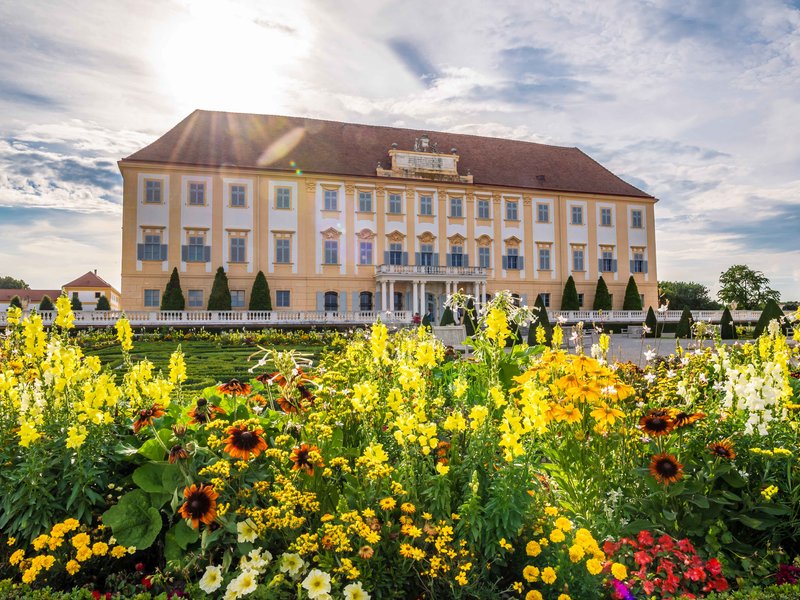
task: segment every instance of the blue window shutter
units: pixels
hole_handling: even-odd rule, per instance
[[[415,265],[420,265],[421,263],[421,253],[417,252],[415,254]]]
[[[384,251],[384,264],[390,264],[390,255],[389,251]]]
[[[360,301],[360,292],[355,291],[357,292],[352,292],[352,310],[354,311],[361,310]]]
[[[317,292],[316,295],[316,307],[317,311],[323,311],[324,309],[324,293],[322,292]]]
[[[601,258],[602,259],[598,259],[598,272],[602,273],[603,271],[603,259]]]
[[[345,312],[348,310],[347,307],[347,292],[343,291],[339,293],[339,310]]]
[[[412,300],[412,296],[411,292],[405,292],[404,298],[403,301],[403,310],[411,310]]]
[[[188,250],[189,250],[188,246],[182,244],[181,249],[181,260],[185,262],[188,261]]]
[[[204,246],[204,262],[210,262],[211,246]]]
[[[408,252],[403,252],[402,255],[402,265],[407,266],[408,264]]]
[[[160,260],[164,261],[168,259],[167,255],[168,253],[168,245],[164,244],[162,244],[160,248],[160,251],[161,255]]]
[[[527,306],[527,294],[522,294],[520,299],[521,305],[522,306]]]
[[[466,254],[464,254],[462,260],[462,266],[467,267],[469,266],[469,256]]]
[[[643,261],[643,271],[644,273],[648,273],[648,261]]]
[[[447,253],[446,256],[446,266],[450,267],[451,266],[453,261],[451,253]]]
[[[502,268],[504,269],[508,269],[508,256],[504,255],[502,257]]]
[[[634,273],[635,271],[635,262],[634,260],[630,260],[630,273]]]
[[[439,253],[433,253],[433,266],[439,266]]]
[[[521,270],[524,268],[524,258],[523,256],[519,256],[517,259],[517,267],[520,271]]]
[[[373,310],[378,311],[382,310],[382,302],[381,291],[376,291],[373,297],[374,298],[373,305]]]
[[[617,272],[617,260],[615,259],[613,260],[612,261],[612,272]]]
[[[137,244],[137,259],[139,260],[143,260],[144,258],[144,244]]]

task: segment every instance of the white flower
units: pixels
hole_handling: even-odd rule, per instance
[[[217,566],[209,565],[199,582],[199,586],[205,593],[210,594],[216,591],[222,585],[222,572],[221,567]]]
[[[258,532],[252,520],[248,519],[247,520],[237,523],[237,534],[238,532],[237,541],[240,543],[252,542],[256,540],[258,536]]]
[[[669,301],[668,301],[664,304],[659,306],[658,311],[658,312],[662,314],[667,312],[669,304]]]
[[[284,573],[288,573],[291,577],[295,577],[301,572],[305,565],[305,563],[298,553],[285,553],[281,556],[280,571]]]
[[[649,362],[649,361],[653,360],[656,356],[656,354],[655,350],[649,349],[644,352],[644,356],[645,360]]]
[[[559,325],[563,325],[567,322],[567,318],[566,317],[562,315],[558,315],[556,319]]]
[[[331,589],[331,578],[329,574],[318,569],[312,569],[302,583],[302,587],[306,589],[310,599],[318,599],[329,593]]]
[[[251,593],[257,589],[257,573],[250,570],[244,570],[240,575],[230,582],[226,590],[226,597],[228,593],[236,593],[236,599]]]
[[[671,369],[667,371],[666,376],[667,378],[671,378],[675,377],[676,374],[674,370]]]
[[[656,375],[653,373],[645,373],[644,378],[650,386],[654,383],[656,379]]]
[[[344,596],[345,600],[370,600],[371,596],[363,589],[361,582],[357,582],[347,585],[344,589]]]

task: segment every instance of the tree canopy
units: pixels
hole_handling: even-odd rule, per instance
[[[17,279],[11,276],[0,276],[0,289],[29,289],[29,285],[24,281],[20,279]]]
[[[736,309],[745,310],[751,310],[763,308],[769,300],[779,301],[780,293],[770,287],[770,280],[760,271],[756,271],[745,265],[733,265],[721,274],[719,279],[720,287],[718,294],[719,299],[728,306],[736,304]]]
[[[669,310],[681,310],[685,308],[696,310],[715,310],[720,308],[720,305],[710,297],[710,293],[708,288],[701,284],[693,282],[677,281],[663,281],[659,283],[659,294],[661,301],[669,301]]]

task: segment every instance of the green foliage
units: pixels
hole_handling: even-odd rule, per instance
[[[729,307],[725,307],[721,318],[720,329],[721,339],[727,340],[728,339],[736,339],[736,330]]]
[[[630,275],[626,288],[624,301],[622,310],[638,311],[643,310],[641,298],[636,282],[633,276]]]
[[[126,546],[134,546],[138,549],[146,549],[153,543],[161,530],[162,524],[161,516],[158,510],[151,506],[150,497],[147,493],[141,490],[134,490],[121,497],[118,503],[107,510],[103,515],[103,523],[111,527],[113,533],[119,544]]]
[[[10,276],[0,276],[0,289],[30,289],[28,284],[23,280],[14,278]]]
[[[800,584],[785,584],[783,585],[774,585],[766,587],[747,587],[746,589],[731,591],[720,593],[713,593],[705,597],[708,600],[795,600],[800,597]]]
[[[476,331],[476,312],[474,300],[471,296],[467,302],[464,315],[463,322],[467,336],[472,337]]]
[[[431,322],[430,318],[429,313],[426,313],[422,318],[421,325],[430,328],[431,326]]]
[[[254,281],[248,307],[250,311],[272,311],[272,304],[269,286],[263,271],[259,271]]]
[[[597,311],[600,310],[612,310],[612,299],[607,286],[602,276],[600,276],[598,280],[593,305],[593,310]]]
[[[681,310],[687,307],[694,310],[715,310],[720,308],[719,303],[715,302],[709,295],[710,293],[707,287],[701,284],[693,282],[673,281],[663,281],[659,283],[659,295],[660,299],[669,303],[670,310]]]
[[[550,345],[552,341],[553,328],[549,320],[547,309],[544,304],[541,294],[538,294],[534,305],[535,311],[535,315],[530,325],[527,341],[528,345],[532,346],[536,345],[536,331],[539,326],[544,328],[546,337],[545,344]]]
[[[18,295],[14,295],[11,299],[9,303],[9,307],[16,307],[22,309],[23,307],[22,302],[19,296]]]
[[[440,321],[440,326],[452,325],[456,324],[455,322],[454,315],[452,309],[448,306],[446,306],[443,312],[442,317]]]
[[[71,299],[71,307],[73,311],[83,311],[82,303],[79,298],[78,292],[73,292]]]
[[[208,310],[225,311],[231,310],[231,296],[228,284],[227,276],[223,268],[219,267],[216,272],[211,292],[208,303]]]
[[[755,329],[754,335],[756,338],[761,336],[767,329],[769,322],[773,320],[779,320],[783,328],[785,316],[778,303],[773,299],[769,299],[766,304],[759,319]]]
[[[736,308],[740,310],[754,310],[764,307],[769,300],[779,301],[779,292],[770,288],[770,280],[760,271],[755,271],[744,265],[734,265],[719,275],[720,289],[718,293],[719,299],[726,305],[736,304]]]
[[[658,322],[654,311],[651,305],[646,315],[645,324],[649,330],[649,333],[646,333],[645,337],[651,338],[660,337],[660,333],[662,333],[658,331]]]
[[[51,298],[47,295],[44,295],[39,305],[39,311],[49,311],[56,310]]]
[[[692,313],[688,307],[684,307],[675,333],[675,338],[691,338],[691,329],[693,321]]]
[[[104,294],[99,297],[96,307],[96,310],[101,311],[106,311],[110,310],[110,304],[107,296]]]
[[[181,287],[177,267],[174,267],[169,280],[162,295],[160,310],[165,311],[183,311],[185,308],[185,299]]]
[[[561,309],[563,311],[575,311],[580,310],[579,298],[576,286],[572,275],[570,275],[564,287],[562,298]]]

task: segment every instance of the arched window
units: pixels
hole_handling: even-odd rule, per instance
[[[373,296],[372,292],[366,291],[361,291],[359,298],[359,307],[361,311],[373,311]]]
[[[335,312],[339,310],[339,298],[338,293],[333,291],[325,292],[324,299],[324,307],[325,311],[330,312]]]

